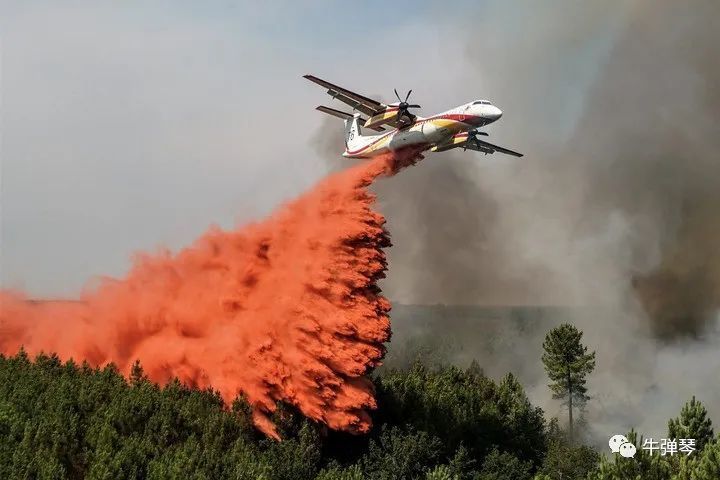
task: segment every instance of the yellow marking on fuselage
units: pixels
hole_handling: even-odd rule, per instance
[[[444,118],[433,118],[429,119],[420,119],[406,130],[409,131],[421,131],[423,123],[430,123],[439,128],[447,128],[450,134],[454,135],[461,131],[465,130],[465,124],[457,120]],[[373,153],[386,147],[396,135],[405,131],[405,130],[396,129],[390,132],[389,132],[377,140],[366,149],[359,153],[357,155],[365,156],[369,156]]]

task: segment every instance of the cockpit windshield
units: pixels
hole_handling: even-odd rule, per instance
[[[478,100],[473,102],[473,105],[483,104],[484,105],[491,105],[491,102],[490,102],[486,100]]]

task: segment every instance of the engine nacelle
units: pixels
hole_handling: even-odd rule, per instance
[[[468,141],[468,132],[459,132],[452,137],[446,142],[435,146],[430,149],[430,151],[435,152],[440,152],[445,151],[462,146]]]
[[[398,116],[399,112],[399,108],[394,106],[388,106],[384,111],[368,119],[363,126],[366,128],[371,128],[379,126],[394,121]]]

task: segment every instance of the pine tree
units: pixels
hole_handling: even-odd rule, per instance
[[[705,449],[704,449],[692,476],[692,480],[716,480],[720,478],[720,439],[713,442],[708,442]]]
[[[129,377],[129,381],[130,385],[135,386],[139,386],[148,381],[148,377],[146,376],[144,371],[139,360],[136,360],[131,367],[131,371]]]
[[[586,384],[586,376],[595,368],[595,352],[589,353],[587,347],[581,343],[583,333],[570,324],[563,324],[550,331],[546,336],[543,345],[544,352],[542,360],[551,382],[548,386],[553,393],[553,398],[566,400],[569,416],[569,436],[572,443],[573,437],[573,410],[575,406],[582,408],[588,398]]]
[[[698,451],[702,450],[705,445],[712,440],[713,436],[712,422],[707,415],[707,411],[703,404],[693,396],[691,400],[685,404],[681,411],[680,418],[672,419],[668,422],[669,438],[682,439],[695,439],[696,443],[696,447]]]
[[[460,480],[460,477],[457,475],[452,473],[449,467],[445,465],[438,465],[432,470],[427,473],[425,479],[428,480]]]
[[[324,470],[317,476],[315,480],[364,480],[363,472],[358,465],[353,465],[345,469],[336,466],[328,470]]]

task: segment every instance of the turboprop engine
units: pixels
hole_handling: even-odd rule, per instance
[[[415,119],[415,115],[409,112],[409,108],[421,108],[421,106],[416,104],[409,104],[408,99],[413,90],[409,90],[404,101],[401,99],[396,89],[394,91],[399,101],[389,105],[381,112],[376,114],[367,120],[363,126],[366,128],[373,128],[385,124],[398,123],[402,126],[409,124]]]

